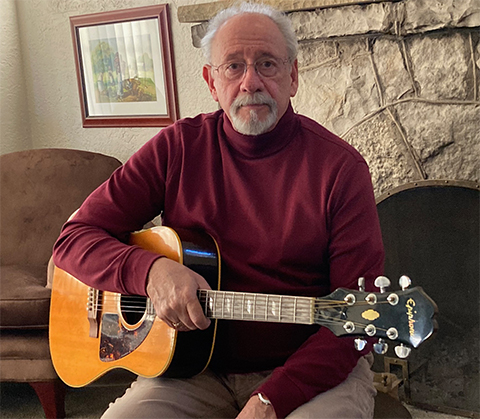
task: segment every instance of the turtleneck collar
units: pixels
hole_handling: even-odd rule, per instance
[[[261,158],[274,154],[282,149],[292,141],[293,135],[297,128],[298,121],[290,103],[288,108],[273,130],[257,136],[244,135],[236,131],[225,113],[223,113],[223,129],[226,135],[226,138],[230,146],[243,156],[250,159]]]

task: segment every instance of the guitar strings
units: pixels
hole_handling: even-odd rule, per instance
[[[297,299],[297,308],[300,304],[304,304],[310,310],[312,306],[311,299],[315,297],[304,297],[305,301],[298,301],[298,299],[303,297],[286,297],[282,299],[275,295],[276,301],[272,298],[268,299],[264,296],[255,299],[245,300],[236,297],[233,302],[235,306],[251,303],[258,307],[265,307],[267,304],[274,303],[282,304],[282,310],[286,304],[286,306],[291,305],[295,308],[295,303],[290,302],[286,299]],[[108,302],[114,303],[123,302],[128,302],[133,305],[134,308],[143,308],[147,303],[148,298],[140,296],[123,296],[117,295],[115,296],[108,297]],[[327,300],[313,303],[315,308],[332,308],[349,306],[344,300]],[[354,306],[362,306],[371,305],[371,303],[361,301],[354,304]],[[391,304],[387,301],[380,301],[374,304],[376,305]],[[208,299],[200,299],[200,303],[206,303]],[[224,299],[222,297],[220,304],[225,303]],[[215,305],[218,305],[217,301],[213,301]],[[141,303],[135,306],[136,302],[140,302]],[[102,303],[98,302],[99,307]]]
[[[260,297],[262,298],[252,299],[253,300],[238,301],[237,298],[233,302],[232,306],[236,307],[244,305],[251,304],[258,308],[265,308],[271,303],[281,304],[281,310],[288,309],[297,309],[303,305],[306,310],[312,310],[312,305],[310,299],[315,297],[304,297],[306,301],[298,301],[298,297],[285,297],[280,302],[280,298],[276,301],[271,299],[267,300],[265,296]],[[122,307],[144,310],[147,303],[148,298],[140,296],[116,296],[108,297],[108,303],[128,303],[132,305],[128,306],[122,304]],[[330,300],[328,301],[314,302],[314,309],[344,307],[348,306],[347,303],[342,300]],[[354,306],[366,306],[371,304],[367,302],[357,302]],[[285,300],[288,298],[297,298],[297,304]],[[374,304],[376,305],[391,304],[387,301],[381,301]],[[200,303],[207,303],[207,299],[200,299]],[[222,299],[220,302],[220,308],[226,302]],[[102,303],[98,302],[96,307],[102,307]],[[213,305],[217,306],[218,304],[215,300]]]
[[[300,323],[302,318],[305,321],[309,320],[309,324],[316,322],[314,320],[321,321],[324,325],[333,324],[343,325],[345,321],[334,317],[329,317],[317,312],[312,316],[312,297],[299,297],[271,295],[260,295],[250,301],[255,307],[254,313],[248,313],[244,313],[242,317],[235,317],[235,311],[244,310],[246,303],[250,300],[246,300],[242,297],[234,297],[232,307],[232,315],[225,314],[225,309],[222,303],[225,303],[225,294],[220,294],[220,309],[214,297],[214,309],[206,308],[207,314],[216,318],[276,322],[289,323]],[[148,298],[140,296],[128,296],[115,294],[114,296],[107,295],[108,303],[99,302],[95,303],[90,301],[88,306],[100,311],[110,304],[119,304],[121,313],[130,313],[141,314],[146,312],[148,308]],[[343,300],[329,300],[327,301],[317,301],[313,304],[314,310],[344,308],[349,305]],[[282,305],[278,307],[279,315],[268,312],[269,305],[267,303],[275,302]],[[205,290],[199,290],[200,298],[200,302],[207,305],[208,295],[211,291]],[[363,305],[361,306],[372,305],[364,301],[355,303],[356,306]],[[367,323],[353,322],[356,327],[364,327]],[[375,304],[389,304],[389,301],[380,301]],[[292,298],[298,300],[295,304],[288,300]],[[247,298],[254,294],[246,293]],[[385,331],[386,329],[378,328],[378,330]],[[262,312],[262,315],[256,313],[258,311]]]

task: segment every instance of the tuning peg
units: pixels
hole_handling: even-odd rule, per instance
[[[404,275],[399,278],[399,285],[401,286],[402,290],[406,290],[411,284],[412,282],[410,278],[408,276]]]
[[[359,291],[363,292],[364,290],[365,292],[365,278],[363,277],[359,277],[358,280],[358,285]]]
[[[365,347],[367,343],[367,342],[365,339],[357,338],[354,341],[354,345],[356,350],[358,351],[362,351]]]
[[[389,279],[387,277],[383,276],[378,276],[380,277],[377,277],[374,283],[375,286],[379,288],[381,293],[384,293],[391,283]]]
[[[395,351],[396,355],[400,358],[406,358],[410,355],[411,351],[411,348],[402,344],[399,345],[395,347]]]
[[[374,349],[374,350],[376,353],[381,355],[385,354],[388,350],[388,344],[381,338],[377,340],[379,341],[373,345]]]

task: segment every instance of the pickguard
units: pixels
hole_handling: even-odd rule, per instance
[[[119,315],[112,313],[105,313],[102,317],[99,355],[102,362],[110,362],[115,361],[124,357],[136,350],[145,339],[150,331],[155,319],[155,314],[147,314],[141,324],[136,329],[127,329],[122,323]]]

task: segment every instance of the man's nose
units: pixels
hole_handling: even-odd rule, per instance
[[[263,79],[256,70],[255,65],[247,65],[242,81],[241,85],[241,89],[246,92],[255,93],[253,92],[261,91],[264,87]]]

